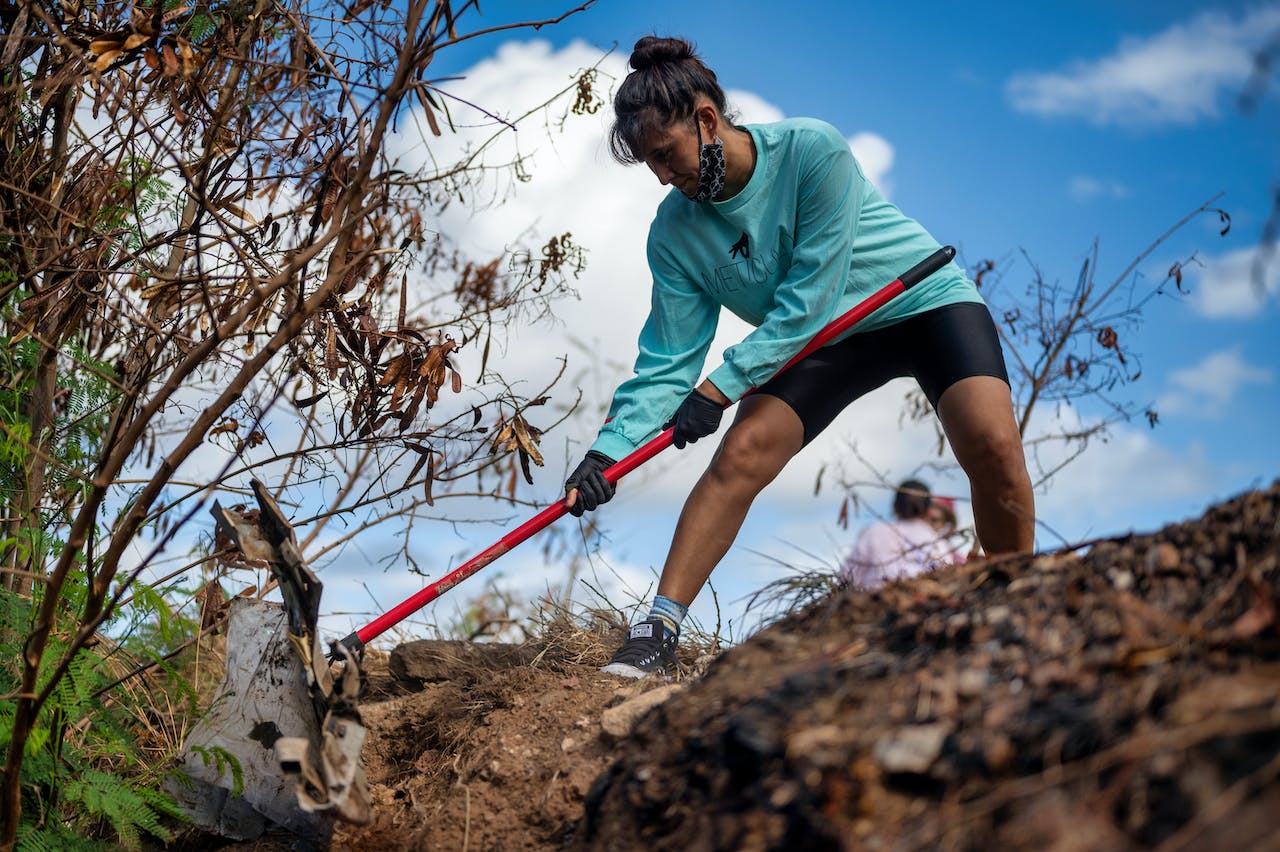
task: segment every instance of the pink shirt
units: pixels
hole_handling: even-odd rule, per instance
[[[924,573],[956,561],[946,540],[923,519],[876,522],[863,529],[841,570],[842,575],[852,584],[867,588],[875,588],[887,582]]]

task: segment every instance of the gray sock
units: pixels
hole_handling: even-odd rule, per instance
[[[666,630],[673,634],[678,634],[682,623],[688,612],[688,608],[673,599],[660,595],[656,595],[649,613],[648,619],[657,618],[661,619]]]

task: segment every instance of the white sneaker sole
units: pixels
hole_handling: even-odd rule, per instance
[[[603,673],[624,677],[638,679],[650,677],[650,673],[631,665],[623,663],[611,663],[599,670]]]

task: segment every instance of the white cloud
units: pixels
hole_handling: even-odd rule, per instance
[[[1246,362],[1241,355],[1241,345],[1210,354],[1194,366],[1175,371],[1169,378],[1170,390],[1159,399],[1156,408],[1162,414],[1200,414],[1206,416],[1221,416],[1223,410],[1232,400],[1240,389],[1247,384],[1270,384],[1274,378],[1273,371]]]
[[[1280,27],[1280,5],[1269,3],[1235,18],[1219,11],[1207,11],[1147,38],[1126,37],[1113,53],[1099,59],[1074,61],[1065,69],[1052,72],[1020,72],[1006,83],[1006,95],[1017,110],[1039,115],[1082,118],[1094,124],[1147,125],[1189,124],[1218,115],[1222,93],[1240,88],[1253,70],[1253,52]]]
[[[1219,478],[1214,465],[1209,462],[1198,443],[1180,453],[1159,443],[1148,432],[1132,427],[1121,427],[1113,430],[1105,441],[1096,441],[1053,480],[1045,493],[1037,495],[1037,517],[1051,529],[1070,540],[1081,540],[1093,534],[1117,534],[1131,525],[1141,529],[1153,529],[1177,518],[1166,507],[1173,503],[1195,499],[1212,492]],[[1037,536],[1041,547],[1051,547],[1059,542],[1043,533]]]
[[[1185,274],[1189,276],[1192,293],[1191,306],[1201,316],[1212,319],[1247,319],[1262,312],[1268,301],[1280,293],[1280,260],[1273,256],[1263,267],[1262,287],[1260,292],[1255,275],[1259,249],[1251,247],[1234,251],[1217,257],[1203,258],[1201,266],[1192,265],[1185,267]]]
[[[736,123],[743,124],[767,123],[778,121],[785,117],[784,113],[776,106],[755,94],[744,90],[730,89],[726,91],[726,100],[731,113],[736,114]]]
[[[1091,439],[1084,452],[1068,461],[1068,446],[1058,441],[1045,441],[1027,446],[1028,464],[1035,470],[1061,469],[1036,495],[1036,515],[1049,531],[1038,533],[1037,542],[1043,548],[1059,545],[1055,534],[1074,542],[1096,535],[1117,534],[1131,525],[1139,529],[1155,528],[1188,512],[1187,503],[1213,491],[1221,479],[1219,470],[1206,459],[1201,445],[1193,444],[1180,451],[1158,442],[1159,432],[1144,427],[1119,423],[1102,436]],[[1034,415],[1027,434],[1044,436],[1078,431],[1086,419],[1075,409],[1064,404]]]
[[[1128,198],[1131,194],[1128,186],[1117,181],[1082,175],[1076,175],[1069,180],[1067,188],[1067,195],[1073,200],[1081,203],[1085,203],[1099,198],[1118,199]]]
[[[888,182],[887,175],[893,164],[895,152],[893,146],[879,134],[863,132],[855,135],[848,140],[850,147],[868,179],[880,189],[882,193],[888,196],[891,188]]]

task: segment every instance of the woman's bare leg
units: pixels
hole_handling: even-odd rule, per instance
[[[743,400],[733,424],[725,435],[710,464],[685,502],[661,576],[657,593],[687,606],[691,604],[714,568],[727,552],[738,532],[754,499],[767,484],[772,481],[803,445],[803,424],[793,410],[778,398],[760,394]]]
[[[945,391],[938,402],[937,412],[954,454],[969,478],[978,541],[988,555],[1032,550],[1034,544],[1035,522],[1034,498],[1012,405],[1009,386],[1000,379],[988,376],[974,376],[959,381]]]

